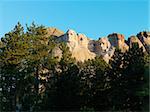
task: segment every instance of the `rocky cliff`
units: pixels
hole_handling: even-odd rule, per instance
[[[140,40],[148,53],[150,53],[150,32],[141,32],[137,34],[138,39]]]
[[[134,36],[129,37],[126,41],[124,35],[118,33],[114,33],[110,34],[106,37],[102,37],[97,40],[93,40],[89,38],[84,34],[80,33],[76,33],[75,31],[70,29],[65,33],[62,32],[62,31],[55,28],[48,28],[48,35],[57,37],[56,39],[61,42],[65,42],[69,48],[72,54],[72,57],[76,58],[77,61],[82,61],[82,62],[86,60],[95,58],[97,56],[101,56],[108,64],[109,62],[109,61],[113,55],[116,48],[120,49],[122,52],[126,52],[131,46],[132,48],[132,43],[138,43],[138,44],[141,49],[141,47],[143,48],[143,52],[148,52],[149,54],[150,48],[150,32],[141,32]],[[58,48],[55,53],[56,55],[61,54],[61,52]]]
[[[109,35],[108,34],[108,38],[111,44],[111,46],[117,47],[123,52],[127,51],[129,47],[125,42],[125,38],[124,35],[116,33],[114,33]]]

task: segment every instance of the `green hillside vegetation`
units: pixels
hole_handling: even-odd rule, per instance
[[[29,111],[33,112],[42,111],[80,111],[84,112],[89,111],[89,112],[100,111],[149,111],[149,67],[150,55],[143,52],[142,48],[139,48],[137,44],[134,44],[127,52],[123,53],[119,50],[116,50],[112,60],[107,64],[101,57],[97,57],[94,59],[83,62],[78,62],[73,58],[71,58],[71,54],[68,48],[65,43],[59,43],[52,37],[47,37],[47,31],[45,27],[36,25],[34,23],[30,26],[26,26],[26,31],[19,22],[13,30],[6,34],[1,38],[0,45],[0,111]],[[58,46],[62,51],[62,55],[61,59],[54,56],[52,52]]]

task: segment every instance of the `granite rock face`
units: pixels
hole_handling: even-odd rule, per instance
[[[49,27],[48,29],[47,27],[47,36],[53,36],[58,37],[64,34],[64,32],[58,29],[53,27]]]
[[[150,32],[141,32],[137,34],[138,39],[143,43],[143,45],[148,53],[150,53]]]
[[[108,38],[112,46],[117,47],[120,49],[121,49],[122,53],[123,52],[127,51],[129,47],[128,46],[125,42],[125,40],[124,35],[115,33],[108,35]]]
[[[69,48],[72,54],[72,57],[76,58],[77,61],[82,61],[82,62],[89,59],[93,59],[97,56],[101,56],[108,64],[109,62],[109,61],[112,57],[114,54],[116,48],[118,48],[123,52],[129,51],[127,50],[130,48],[132,48],[132,43],[138,43],[138,44],[141,49],[141,47],[143,48],[143,52],[149,52],[150,46],[150,32],[141,32],[136,36],[132,36],[127,39],[126,41],[124,35],[117,33],[113,33],[109,35],[106,37],[99,38],[98,40],[93,40],[89,38],[84,34],[80,33],[76,33],[74,30],[70,29],[65,33],[59,30],[51,28],[52,29],[48,29],[49,31],[49,35],[56,37],[56,39],[60,42],[65,42]],[[62,53],[60,49],[58,48],[55,49],[53,53],[57,56],[60,57]]]
[[[96,46],[95,52],[98,56],[102,56],[104,60],[108,63],[111,58],[113,55],[115,50],[113,46],[111,46],[111,44],[108,39],[107,37],[102,37],[104,38],[100,38],[98,41],[98,45],[97,43]]]
[[[88,48],[88,44],[90,40],[91,39],[87,38],[84,34],[78,34],[73,30],[68,30],[65,35],[60,36],[58,40],[61,41],[66,42],[72,54],[72,57],[76,58],[77,61],[82,61],[90,59],[93,59],[96,55],[95,53],[91,52],[90,51]]]
[[[138,43],[139,47],[139,48],[143,48],[144,53],[145,52],[145,48],[142,43],[138,38],[139,37],[134,36],[130,36],[128,39],[129,47],[132,48],[132,44],[134,43]]]
[[[71,30],[68,30],[65,34],[61,35],[58,39],[58,41],[62,42],[66,42],[72,54],[72,57],[76,58],[77,61],[82,61],[82,62],[89,59],[93,59],[97,56],[102,56],[104,60],[108,63],[112,56],[113,56],[115,49],[111,44],[108,39],[107,37],[99,39],[100,40],[92,40],[88,38],[85,34],[77,33],[73,30],[69,29]],[[59,51],[58,49],[57,51]]]

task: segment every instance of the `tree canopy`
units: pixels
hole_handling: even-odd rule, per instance
[[[67,47],[66,43],[57,42],[53,37],[47,36],[47,32],[46,27],[41,25],[39,26],[33,23],[29,26],[27,26],[25,30],[19,22],[13,30],[7,33],[1,38],[0,45],[0,111],[59,111],[148,111],[149,109],[148,104],[149,106],[149,63],[150,55],[143,52],[142,48],[139,48],[137,44],[134,44],[132,48],[125,52],[124,53],[117,49],[109,64],[104,61],[102,57],[97,57],[94,59],[88,60],[84,62],[78,62],[72,57],[68,47]],[[58,47],[62,52],[61,57],[56,57],[52,52]]]

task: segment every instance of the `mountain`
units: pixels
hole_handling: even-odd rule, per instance
[[[76,58],[77,61],[82,61],[82,62],[86,60],[95,58],[97,56],[101,56],[108,64],[109,62],[109,61],[113,55],[116,48],[120,49],[122,52],[126,52],[128,49],[132,47],[132,43],[138,43],[138,44],[141,49],[141,47],[143,48],[143,52],[148,52],[149,54],[150,46],[150,32],[142,32],[138,33],[135,37],[134,35],[129,37],[128,40],[125,40],[125,38],[123,34],[115,33],[110,34],[106,37],[102,37],[97,40],[93,40],[89,38],[84,34],[75,32],[74,30],[70,29],[65,33],[62,31],[55,28],[48,28],[48,35],[56,37],[56,41],[57,40],[60,42],[65,42],[69,48],[72,54],[72,57]],[[60,56],[61,52],[59,48],[53,53],[57,56]]]

